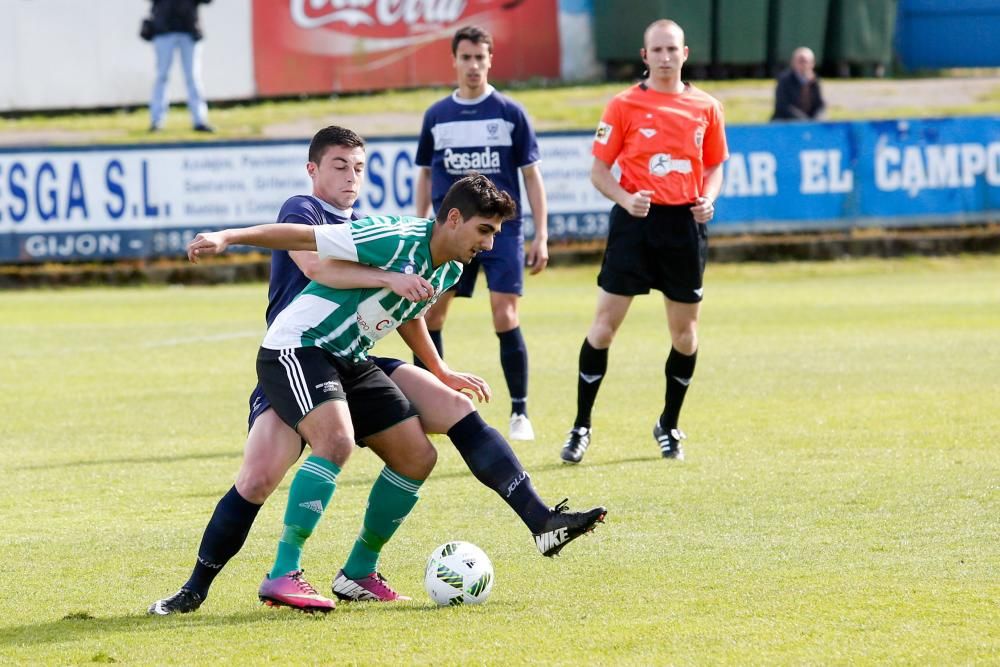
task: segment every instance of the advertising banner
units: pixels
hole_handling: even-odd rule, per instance
[[[312,192],[306,169],[308,140],[96,147],[90,148],[0,150],[0,263],[123,259],[182,255],[187,242],[198,231],[273,222],[286,197]],[[724,166],[725,184],[712,225],[713,234],[955,224],[1000,219],[1000,125],[994,117],[977,118],[740,126],[727,128],[731,156]],[[547,194],[551,243],[605,238],[611,204],[590,185],[591,132],[540,134],[541,167]],[[374,139],[367,143],[366,179],[357,206],[361,214],[410,214],[414,213],[416,137]],[[531,235],[530,216],[526,216],[526,234]]]
[[[524,80],[534,77],[557,78],[560,73],[557,0],[253,0],[253,46],[255,77],[259,96],[271,96],[369,90],[453,84],[456,77],[451,58],[451,39],[456,29],[473,23],[482,26],[492,34],[497,58],[489,76],[495,80]]]

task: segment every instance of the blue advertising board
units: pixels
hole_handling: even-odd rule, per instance
[[[308,143],[304,140],[0,150],[0,263],[128,259],[182,255],[188,241],[197,231],[272,222],[286,197],[312,191],[305,167]],[[1000,219],[1000,121],[996,116],[967,118],[730,126],[727,131],[731,156],[725,165],[725,185],[712,226],[714,234],[959,224]],[[552,243],[604,238],[611,204],[589,183],[591,136],[590,132],[546,133],[539,137]],[[414,137],[375,139],[367,145],[367,173],[358,207],[362,214],[413,213],[416,178]]]

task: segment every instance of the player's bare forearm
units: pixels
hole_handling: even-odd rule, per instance
[[[614,177],[611,172],[611,167],[599,159],[595,158],[593,162],[591,173],[591,182],[598,191],[607,198],[625,208],[624,202],[627,198],[629,194],[619,183]]]
[[[231,245],[246,245],[279,250],[316,250],[315,232],[312,226],[301,224],[273,223],[244,228],[227,229],[217,232],[200,233],[188,244],[188,257],[193,262],[197,262],[200,257],[222,253]]]
[[[439,377],[447,372],[448,367],[438,353],[430,337],[423,316],[399,325],[397,331],[406,344],[417,357],[432,374]]]
[[[480,402],[489,402],[492,396],[490,387],[486,381],[473,374],[452,371],[440,357],[430,338],[424,319],[420,317],[398,326],[397,331],[407,345],[437,379],[446,386],[455,391],[469,394]]]
[[[406,274],[388,271],[355,262],[321,257],[316,252],[302,251],[292,251],[289,255],[305,276],[311,280],[333,289],[378,288],[387,288],[396,294],[413,302],[425,301],[433,295],[433,286],[424,278],[415,274]]]
[[[697,223],[707,223],[713,219],[715,211],[714,204],[722,188],[723,178],[723,172],[721,163],[705,169],[703,180],[702,194],[696,200],[691,209],[692,215]]]
[[[718,199],[723,186],[723,175],[724,175],[722,163],[709,167],[704,170],[702,195],[711,198],[713,201]]]
[[[527,257],[527,263],[531,268],[531,274],[537,274],[546,268],[549,260],[548,246],[547,205],[545,190],[541,172],[537,165],[532,165],[522,170],[528,202],[531,209],[535,233]]]

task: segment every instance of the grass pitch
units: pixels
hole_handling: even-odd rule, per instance
[[[530,409],[539,440],[516,447],[542,494],[553,504],[567,495],[575,507],[606,503],[609,522],[553,560],[542,559],[508,507],[473,480],[446,439],[437,439],[441,460],[416,509],[386,551],[380,568],[412,603],[342,605],[328,617],[312,617],[259,607],[255,589],[273,557],[287,484],[265,506],[244,550],[221,575],[201,612],[174,618],[147,618],[145,606],[185,581],[207,518],[239,466],[266,290],[262,284],[207,288],[73,289],[0,293],[0,446],[3,485],[0,489],[0,663],[241,664],[271,662],[331,664],[690,664],[997,663],[1000,653],[1000,257],[772,265],[713,265],[708,272],[697,375],[681,420],[689,436],[686,463],[661,461],[649,431],[661,404],[667,334],[660,297],[638,298],[615,345],[595,414],[595,440],[582,466],[562,466],[557,453],[575,410],[576,354],[594,308],[594,267],[555,268],[529,280],[522,318],[532,362]],[[333,503],[306,551],[306,573],[323,590],[344,559],[361,521],[369,486],[380,468],[373,454],[359,450],[341,476]],[[498,580],[490,601],[479,607],[437,609],[421,590],[425,558],[436,545],[451,539],[471,540],[492,556]],[[508,404],[484,296],[454,304],[445,340],[450,365],[484,375],[497,393],[483,415],[505,431]],[[404,354],[392,338],[379,346],[383,354]]]

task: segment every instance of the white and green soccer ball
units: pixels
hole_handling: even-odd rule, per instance
[[[494,569],[488,556],[478,547],[470,543],[461,541],[451,541],[436,548],[429,557],[425,572],[424,582],[426,591],[437,604],[443,606],[451,606],[482,603],[489,597],[494,583]]]

